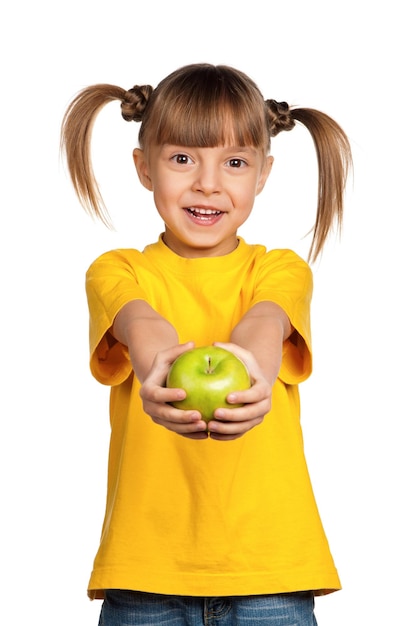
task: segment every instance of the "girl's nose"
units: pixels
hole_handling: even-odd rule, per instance
[[[219,193],[221,186],[220,179],[220,175],[216,167],[207,165],[199,167],[196,173],[195,179],[193,185],[193,191],[201,192],[205,195],[210,195],[214,193]]]

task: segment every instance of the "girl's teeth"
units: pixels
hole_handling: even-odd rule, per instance
[[[192,206],[189,210],[193,213],[205,215],[209,215],[218,214],[221,212],[215,210],[199,208],[192,208]]]

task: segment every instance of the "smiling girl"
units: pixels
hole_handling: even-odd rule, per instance
[[[126,91],[111,85],[96,85],[80,91],[68,108],[62,125],[62,142],[73,184],[84,209],[106,221],[106,212],[90,162],[90,140],[95,117],[106,103],[119,99],[124,120],[141,122],[138,147],[132,153],[140,181],[151,194],[165,226],[159,240],[140,251],[132,249],[110,251],[101,256],[88,268],[86,285],[90,314],[91,371],[99,382],[111,386],[111,429],[107,501],[101,539],[88,587],[89,597],[103,599],[100,626],[163,624],[177,626],[276,624],[314,626],[314,598],[341,588],[314,497],[303,449],[298,387],[311,373],[310,299],[313,291],[310,266],[291,250],[267,250],[263,245],[247,243],[238,235],[271,171],[270,138],[300,122],[311,131],[320,168],[317,214],[310,255],[312,261],[320,254],[333,224],[342,220],[344,191],[351,155],[347,136],[333,119],[314,109],[295,108],[264,98],[255,83],[243,73],[230,67],[199,64],[181,68],[162,80],[156,89],[146,84]],[[164,386],[171,363],[185,350],[214,343],[229,349],[246,363],[252,382],[250,389],[229,394],[228,403],[242,406],[218,410],[208,426],[197,411],[175,409],[170,403],[185,398],[185,391]]]

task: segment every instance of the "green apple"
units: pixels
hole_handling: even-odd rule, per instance
[[[198,410],[201,414],[203,419],[208,422],[214,418],[214,411],[219,408],[243,406],[239,404],[230,404],[225,400],[229,393],[248,389],[251,385],[250,376],[244,363],[230,351],[217,346],[207,346],[192,349],[180,355],[172,364],[167,377],[166,386],[170,388],[180,388],[185,390],[187,395],[184,400],[172,402],[174,407],[186,410]]]

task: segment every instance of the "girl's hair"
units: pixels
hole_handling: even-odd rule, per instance
[[[72,182],[78,197],[85,210],[110,225],[109,218],[95,178],[91,162],[91,134],[96,116],[107,103],[116,100],[121,101],[121,115],[127,121],[141,122],[139,133],[139,144],[146,154],[151,145],[173,144],[186,146],[213,147],[231,142],[236,145],[249,145],[261,150],[266,157],[270,149],[270,139],[282,131],[291,130],[298,121],[309,130],[315,146],[318,163],[318,197],[316,217],[309,257],[316,260],[334,223],[341,227],[343,215],[343,199],[348,172],[352,162],[351,151],[348,139],[341,127],[328,115],[312,108],[292,108],[285,102],[264,99],[256,84],[242,72],[224,65],[192,64],[181,68],[167,76],[155,89],[148,85],[136,86],[126,91],[119,87],[106,84],[93,85],[82,90],[69,105],[64,116],[61,132],[61,148],[65,153]]]

